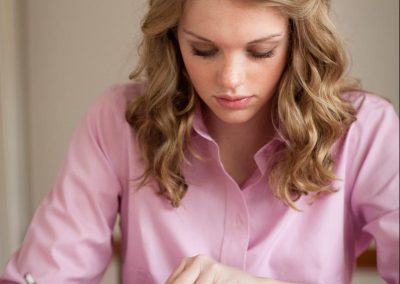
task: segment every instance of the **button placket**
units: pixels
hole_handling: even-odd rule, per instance
[[[225,220],[225,224],[224,237],[222,245],[221,257],[221,261],[225,264],[245,270],[246,258],[249,241],[249,232],[248,211],[243,197],[239,188],[231,188],[227,190]]]

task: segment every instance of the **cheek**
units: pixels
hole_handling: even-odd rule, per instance
[[[196,58],[195,58],[191,55],[187,56],[189,57],[184,58],[184,63],[190,79],[195,88],[198,89],[202,88],[205,83],[209,81],[211,74],[210,70],[202,64],[202,62]]]
[[[278,84],[285,67],[286,63],[286,58],[284,57],[280,57],[282,58],[277,58],[277,59],[273,65],[268,65],[264,66],[262,70],[259,70],[258,74],[265,74],[262,76],[255,76],[259,82],[264,82],[265,86],[265,88],[271,89],[275,87]]]
[[[192,52],[191,47],[184,43],[183,42],[180,46],[182,58],[187,72],[192,83],[198,92],[201,90],[199,90],[210,78],[212,73],[209,64],[203,58],[193,55]]]
[[[283,68],[281,64],[277,64],[268,69],[265,73],[268,74],[269,81],[271,81],[271,83],[275,83],[280,79],[283,69]]]

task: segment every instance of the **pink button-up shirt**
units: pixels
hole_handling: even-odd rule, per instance
[[[23,274],[30,273],[39,284],[52,283],[98,283],[112,257],[112,231],[118,212],[121,217],[123,264],[122,274],[124,283],[163,283],[183,257],[204,254],[230,266],[236,267],[254,275],[300,283],[350,283],[356,256],[374,240],[377,246],[379,273],[390,283],[399,283],[399,130],[398,117],[390,104],[378,97],[361,93],[344,94],[358,110],[357,121],[352,124],[347,134],[334,146],[337,153],[336,175],[341,178],[333,183],[339,192],[323,196],[312,204],[304,197],[296,203],[302,212],[290,209],[272,195],[267,185],[266,164],[279,143],[276,138],[258,151],[254,157],[258,168],[243,186],[239,187],[224,169],[220,159],[218,146],[208,133],[202,121],[200,112],[196,113],[192,142],[195,149],[208,158],[201,160],[191,158],[191,165],[185,164],[182,170],[189,187],[180,208],[172,208],[169,202],[156,194],[156,183],[150,184],[137,191],[135,179],[141,175],[144,168],[133,131],[125,120],[124,113],[128,99],[142,92],[143,86],[136,83],[112,87],[92,107],[76,132],[54,186],[44,199],[33,218],[21,247],[12,257],[0,279],[0,283],[24,283]]]

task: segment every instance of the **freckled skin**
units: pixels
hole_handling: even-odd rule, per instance
[[[185,66],[193,84],[199,96],[208,108],[206,110],[208,123],[230,124],[251,124],[258,120],[265,120],[268,115],[269,109],[268,105],[283,71],[287,59],[288,39],[288,19],[270,7],[262,7],[258,4],[250,4],[238,1],[223,1],[207,0],[197,1],[189,0],[186,5],[178,27],[178,39]],[[223,106],[217,101],[220,96],[233,98],[240,96],[250,97],[244,108],[228,108]],[[254,55],[263,54],[268,51],[273,54],[269,57],[258,58]],[[252,41],[265,38],[271,35],[278,35],[278,36],[254,43]],[[206,54],[207,56],[196,54],[196,50]],[[197,37],[206,38],[207,42]]]

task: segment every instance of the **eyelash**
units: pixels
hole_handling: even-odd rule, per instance
[[[211,57],[215,55],[219,51],[215,49],[206,50],[202,51],[204,50],[195,49],[197,48],[192,48],[192,51],[195,56],[206,57]]]
[[[274,50],[269,51],[264,53],[252,53],[252,56],[257,59],[261,59],[270,58],[274,56]]]
[[[206,58],[210,58],[216,55],[218,51],[219,50],[215,49],[205,50],[205,51],[194,48],[192,48],[192,51],[193,55]],[[264,53],[248,52],[254,59],[263,59],[270,58],[274,56],[274,50],[272,50]]]

